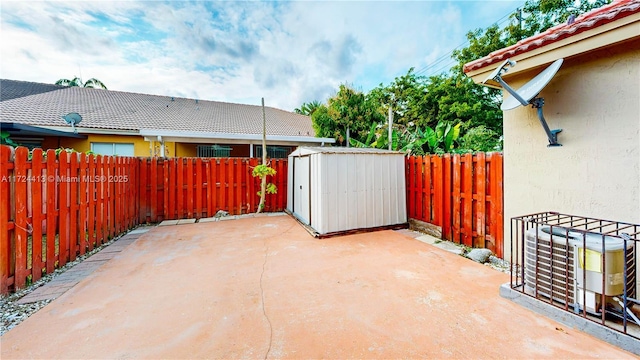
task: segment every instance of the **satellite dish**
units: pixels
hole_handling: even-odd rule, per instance
[[[539,74],[519,89],[517,91],[521,98],[527,102],[527,104],[521,104],[521,102],[513,96],[507,97],[504,101],[501,107],[502,111],[510,110],[522,105],[528,105],[530,101],[536,97],[544,87],[548,84],[558,71],[563,62],[563,59],[558,59]]]
[[[548,84],[558,71],[563,63],[563,59],[559,59],[554,62],[539,74],[516,91],[512,88],[502,79],[501,74],[508,70],[507,66],[515,66],[515,61],[507,59],[482,82],[485,83],[490,80],[494,80],[499,83],[511,96],[505,98],[501,106],[501,110],[506,111],[522,106],[526,106],[530,105],[537,110],[539,119],[548,137],[549,142],[549,146],[562,146],[557,141],[557,134],[563,130],[559,129],[550,130],[544,117],[542,109],[544,105],[544,99],[537,97],[541,90]]]
[[[82,118],[80,114],[73,112],[67,114],[63,116],[62,117],[66,123],[71,125],[74,132],[75,133],[77,133],[77,130],[75,129],[75,125],[79,124],[82,120]]]

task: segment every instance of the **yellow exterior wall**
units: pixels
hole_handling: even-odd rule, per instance
[[[175,146],[175,156],[178,157],[196,157],[197,155],[197,144],[191,143],[176,143]]]
[[[47,137],[43,142],[43,148],[59,148],[57,147],[71,148],[81,152],[85,152],[91,150],[91,143],[94,142],[119,143],[134,143],[134,156],[146,157],[150,156],[151,152],[150,143],[145,141],[143,137],[135,135],[113,135],[91,134],[87,134],[87,139],[62,138],[54,137]]]
[[[549,211],[634,223],[640,223],[640,68],[640,39],[631,42],[566,59],[559,72],[539,95],[545,99],[544,114],[550,128],[563,130],[558,136],[559,147],[547,148],[547,138],[534,109],[529,106],[504,112],[504,208],[506,244],[510,241],[510,217]],[[511,76],[507,82],[518,89],[539,71]]]

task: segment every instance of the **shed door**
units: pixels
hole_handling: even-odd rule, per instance
[[[293,211],[300,221],[310,226],[310,176],[309,178],[310,170],[310,159],[309,155],[304,157],[294,157],[294,166]]]

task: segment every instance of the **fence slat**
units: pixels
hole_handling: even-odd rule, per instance
[[[443,174],[443,161],[442,157],[438,156],[434,156],[431,160],[433,165],[433,170],[431,176],[432,177],[434,194],[432,204],[433,208],[434,224],[441,227],[444,234],[443,224],[444,212],[444,203]]]
[[[70,156],[69,168],[70,178],[71,180],[69,184],[69,246],[68,250],[69,256],[69,261],[73,261],[76,259],[77,251],[78,227],[78,186],[80,180],[78,176],[78,153],[71,153]]]
[[[213,188],[215,184],[212,185],[211,168],[211,159],[207,159],[202,162],[202,164],[204,167],[204,177],[205,187],[204,191],[206,199],[205,203],[206,211],[207,211],[203,216],[209,217],[213,217],[214,213],[213,208]]]
[[[176,215],[175,219],[182,219],[184,215],[184,159],[181,158],[177,160],[176,169],[177,180],[176,193]]]
[[[79,211],[79,255],[83,255],[86,251],[89,231],[88,230],[88,217],[89,215],[88,198],[94,194],[89,189],[88,184],[90,184],[90,178],[88,162],[89,161],[86,155],[82,153],[80,154],[79,167],[80,167],[79,174],[80,178],[79,197],[80,203],[78,211]]]
[[[0,146],[0,193],[6,196],[4,201],[0,202],[0,293],[3,294],[7,293],[9,289],[10,261],[11,256],[10,251],[10,244],[12,237],[10,226],[11,211],[10,207],[13,200],[13,195],[11,191],[10,192],[13,172],[13,163],[11,157],[11,148],[8,146]]]
[[[166,210],[164,215],[166,220],[170,220],[175,219],[176,183],[176,166],[175,159],[164,159],[165,186],[164,193],[165,202],[164,207]]]
[[[28,274],[27,269],[27,246],[28,214],[28,195],[27,191],[28,171],[27,165],[28,149],[24,147],[18,147],[15,152],[15,173],[16,178],[14,183],[15,209],[15,261],[14,286],[18,289],[24,288]]]
[[[501,154],[497,154],[493,158],[491,171],[495,172],[495,176],[496,180],[494,186],[494,193],[492,203],[495,203],[495,211],[493,215],[496,219],[496,231],[495,235],[496,241],[496,255],[501,258],[504,256],[504,217],[503,208],[504,204],[503,193],[504,189],[503,184],[503,158]]]
[[[195,211],[194,216],[197,220],[204,216],[202,214],[206,212],[203,209],[203,164],[201,158],[196,158],[195,163],[194,172],[195,170]]]
[[[235,201],[237,209],[237,214],[243,214],[243,195],[242,191],[243,175],[244,164],[243,159],[236,159],[235,162],[235,176],[236,180],[233,184],[235,189]]]
[[[220,159],[219,176],[220,189],[220,193],[219,208],[231,213],[231,209],[229,207],[227,203],[227,159]]]
[[[97,238],[96,231],[97,201],[97,181],[96,158],[93,154],[88,157],[88,171],[89,181],[87,184],[88,192],[87,190],[88,222],[87,246],[86,251],[92,251]]]
[[[452,191],[453,181],[452,177],[453,169],[453,160],[450,154],[445,154],[443,161],[443,207],[444,218],[443,219],[443,237],[447,240],[453,240],[453,195]]]
[[[150,210],[149,208],[150,217],[149,222],[157,222],[158,213],[158,186],[159,188],[158,179],[158,170],[157,166],[158,158],[154,157],[150,159],[149,179],[150,189]]]
[[[461,218],[463,229],[463,242],[466,246],[473,247],[473,185],[474,181],[473,166],[473,155],[470,153],[464,155],[462,180],[463,184],[463,206],[461,214]]]
[[[46,152],[47,160],[47,164],[46,197],[47,201],[46,214],[47,221],[46,240],[46,269],[47,273],[53,272],[55,268],[56,254],[56,213],[56,193],[57,191],[55,178],[56,174],[56,158],[55,151],[50,149]]]
[[[42,149],[34,149],[32,152],[32,175],[34,180],[32,184],[32,235],[32,278],[34,282],[41,278],[43,266],[42,256],[43,220],[43,184],[47,177],[43,177],[43,154]]]
[[[104,234],[103,226],[104,208],[103,196],[104,182],[102,181],[96,181],[96,203],[95,226],[95,242],[93,245],[97,247],[101,245]],[[103,157],[101,155],[97,155],[95,160],[96,170],[96,179],[104,179]]]
[[[453,239],[454,242],[461,242],[461,233],[462,225],[461,221],[462,211],[462,199],[461,195],[462,189],[462,171],[460,155],[456,154],[452,156],[453,180],[452,188],[453,190],[452,213]]]
[[[69,240],[69,205],[68,201],[69,185],[69,154],[65,151],[61,151],[58,156],[59,171],[58,188],[58,201],[59,223],[58,245],[59,249],[58,263],[59,267],[63,267],[66,264],[68,256]]]
[[[474,215],[474,225],[476,236],[473,241],[473,247],[486,247],[495,252],[493,244],[487,244],[486,237],[486,221],[487,217],[486,210],[486,162],[486,158],[484,153],[479,153],[473,156],[476,158],[474,175],[475,185],[474,197],[475,201]]]
[[[115,235],[115,230],[117,215],[116,217],[115,200],[115,186],[116,184],[114,180],[115,170],[115,157],[110,156],[106,158],[107,162],[107,173],[108,171],[107,180],[107,209],[108,207],[107,218],[108,228],[107,235],[103,241],[106,242]]]
[[[256,183],[256,179],[252,175],[253,170],[258,164],[258,158],[251,158],[249,161],[249,188],[248,192],[249,204],[249,212],[252,213],[257,211],[256,193],[257,191]],[[282,191],[279,188],[278,191]]]
[[[145,158],[140,160],[139,177],[140,181],[139,186],[139,197],[140,209],[139,207],[140,221],[142,223],[147,223],[149,220],[147,216],[148,208],[147,196],[148,180],[147,174],[148,162],[149,159]]]
[[[228,161],[227,174],[226,174],[228,181],[226,182],[227,192],[227,199],[229,206],[229,210],[230,214],[235,215],[237,214],[235,206],[236,206],[235,201],[235,187],[234,189],[235,181],[235,160],[231,158],[226,161]]]

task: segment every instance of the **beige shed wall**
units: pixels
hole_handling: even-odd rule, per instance
[[[521,107],[504,113],[504,184],[505,244],[510,242],[510,218],[537,212],[552,211],[640,224],[640,47],[637,41],[615,48],[567,59],[557,75],[541,94],[545,99],[544,114],[551,129],[563,128],[558,139],[562,147],[547,148],[548,141],[534,109]],[[517,88],[541,70],[505,79]]]

